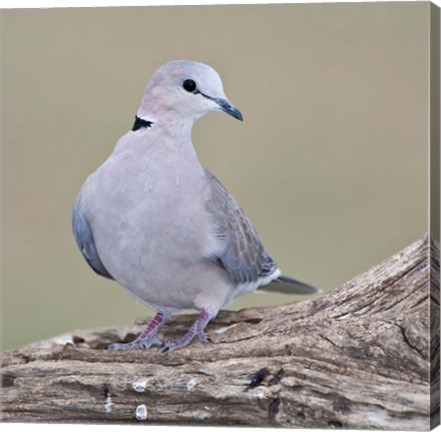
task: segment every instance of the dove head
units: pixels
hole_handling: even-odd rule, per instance
[[[199,118],[212,111],[224,112],[239,120],[243,120],[241,112],[229,102],[225,95],[220,77],[214,69],[202,63],[183,61],[174,61],[164,65],[155,72],[148,85],[138,112],[138,118],[154,122],[187,122],[192,123]]]

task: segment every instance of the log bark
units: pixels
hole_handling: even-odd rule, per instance
[[[3,353],[1,405],[3,421],[88,422],[208,425],[231,425],[369,429],[423,430],[435,425],[439,416],[439,356],[439,244],[427,235],[393,256],[322,297],[275,307],[245,309],[237,312],[222,311],[206,330],[215,343],[206,345],[196,340],[186,348],[164,355],[155,348],[145,351],[126,351],[108,352],[103,349],[108,343],[134,339],[143,327],[110,328],[79,331]],[[192,314],[175,317],[164,329],[163,337],[172,338],[183,332],[195,318]]]

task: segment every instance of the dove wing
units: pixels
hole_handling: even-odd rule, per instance
[[[216,177],[206,169],[205,174],[209,187],[206,203],[206,209],[211,221],[213,234],[218,242],[219,248],[211,259],[225,268],[235,282],[240,283],[253,282],[270,275],[277,269],[274,262],[265,250],[255,230],[241,208]]]

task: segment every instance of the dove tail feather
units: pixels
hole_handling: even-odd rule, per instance
[[[270,284],[262,287],[260,289],[265,291],[286,294],[304,294],[308,295],[320,293],[321,289],[317,288],[305,283],[300,281],[284,275],[281,275]]]

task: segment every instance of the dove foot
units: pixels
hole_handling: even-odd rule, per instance
[[[167,312],[158,312],[153,318],[148,325],[145,330],[141,333],[137,339],[128,343],[114,343],[107,346],[108,351],[126,350],[137,349],[147,349],[155,345],[164,346],[164,342],[160,339],[157,336],[158,331],[171,316],[171,313]]]
[[[180,338],[176,340],[166,342],[161,351],[161,353],[168,353],[180,348],[187,346],[193,340],[195,336],[198,336],[200,340],[204,343],[211,343],[213,342],[211,338],[205,334],[204,330],[208,323],[214,316],[208,311],[204,309],[190,328],[187,333]]]
[[[148,338],[144,339],[138,338],[132,342],[126,343],[114,343],[107,346],[108,351],[126,350],[137,349],[144,349],[144,350],[156,345],[161,347],[164,346],[164,342],[156,336],[152,338]]]

